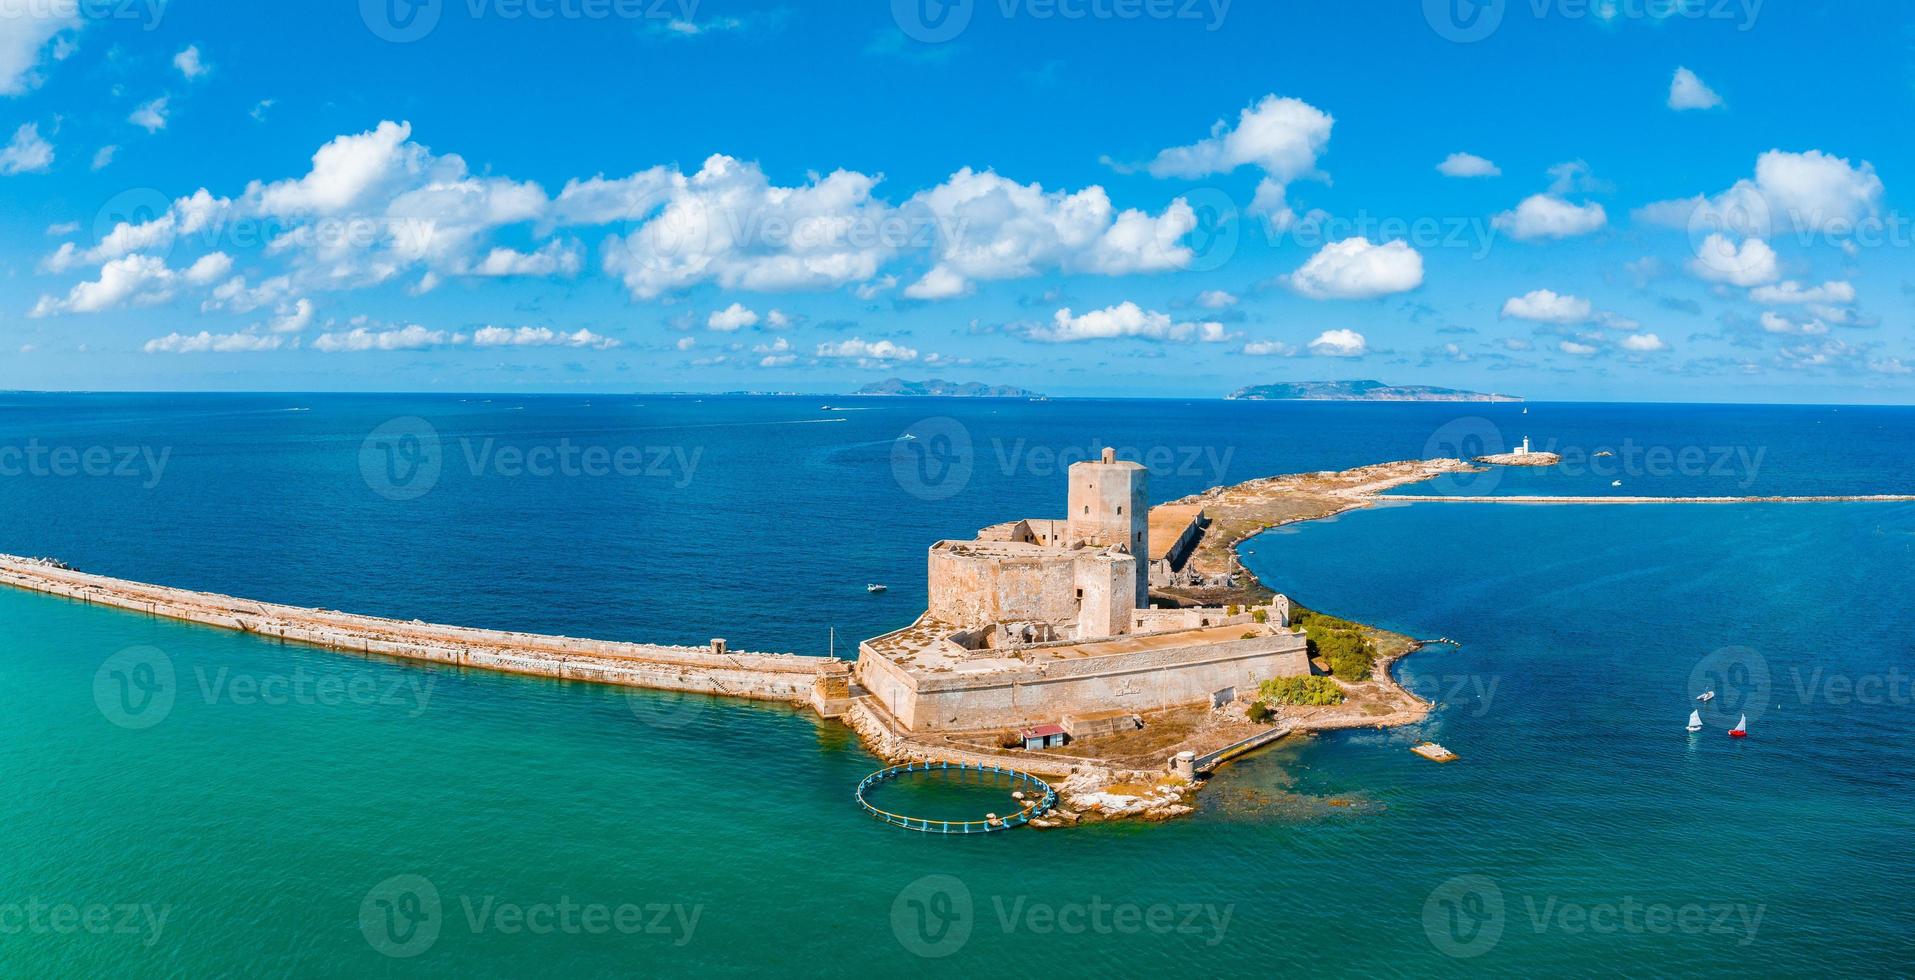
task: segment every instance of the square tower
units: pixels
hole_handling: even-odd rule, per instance
[[[1065,542],[1068,546],[1087,545],[1115,548],[1132,555],[1145,555],[1148,550],[1148,470],[1138,463],[1117,460],[1114,448],[1104,448],[1101,460],[1075,463],[1070,467]],[[1148,576],[1137,573],[1134,589],[1137,608],[1148,606]]]

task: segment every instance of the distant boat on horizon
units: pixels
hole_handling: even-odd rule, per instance
[[[1699,711],[1693,711],[1688,723],[1687,730],[1692,733],[1699,732],[1704,726]]]

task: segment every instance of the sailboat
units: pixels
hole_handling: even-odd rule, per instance
[[[1694,699],[1700,702],[1707,702],[1713,700],[1715,696],[1715,692],[1712,690],[1707,690]]]
[[[1692,733],[1699,732],[1704,726],[1699,711],[1693,711],[1688,723],[1687,730]]]
[[[1728,735],[1733,738],[1747,738],[1747,730],[1746,713],[1740,717],[1736,727],[1729,731]]]

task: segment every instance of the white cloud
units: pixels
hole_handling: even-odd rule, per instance
[[[167,124],[167,118],[169,98],[164,95],[138,106],[128,117],[128,121],[144,129],[151,134],[164,129]]]
[[[1701,279],[1743,287],[1752,287],[1773,281],[1780,276],[1776,252],[1765,242],[1754,238],[1744,241],[1739,247],[1723,234],[1713,232],[1697,247],[1697,256],[1687,264],[1692,274]]]
[[[175,68],[188,80],[195,79],[208,73],[210,69],[202,60],[200,52],[196,45],[189,45],[175,55],[172,61]]]
[[[1765,331],[1772,334],[1785,335],[1802,335],[1809,336],[1824,335],[1829,332],[1829,327],[1819,320],[1796,321],[1771,311],[1764,311],[1758,320]]]
[[[1547,289],[1539,289],[1506,301],[1501,311],[1501,317],[1556,324],[1571,324],[1587,322],[1595,315],[1593,305],[1589,300],[1571,295],[1559,294]]]
[[[1360,333],[1347,329],[1334,329],[1323,332],[1308,345],[1309,352],[1316,356],[1331,357],[1360,357],[1369,353],[1366,338]]]
[[[759,367],[783,367],[795,362],[797,355],[790,353],[791,345],[785,338],[779,337],[773,343],[757,345],[752,351],[760,356]]]
[[[81,227],[80,222],[63,222],[50,225],[46,228],[45,234],[50,237],[62,237],[77,233]]]
[[[556,275],[573,276],[579,272],[582,264],[582,252],[578,243],[553,240],[531,254],[504,247],[495,247],[478,263],[469,269],[471,275],[488,277],[524,276],[547,277]]]
[[[40,81],[37,68],[51,41],[62,32],[81,29],[83,23],[80,13],[81,5],[74,3],[16,3],[0,13],[0,95],[17,95],[35,87]]]
[[[1589,357],[1598,353],[1598,348],[1588,344],[1567,340],[1563,340],[1557,345],[1561,351],[1579,357]]]
[[[1235,306],[1239,301],[1238,297],[1226,291],[1218,290],[1208,290],[1199,294],[1197,298],[1198,305],[1208,309],[1223,309]]]
[[[1234,129],[1221,119],[1213,126],[1209,137],[1191,145],[1163,150],[1148,166],[1153,176],[1196,178],[1229,172],[1245,165],[1257,166],[1264,174],[1252,205],[1252,212],[1269,216],[1278,227],[1286,227],[1295,216],[1287,201],[1287,186],[1296,179],[1321,178],[1317,160],[1327,146],[1334,123],[1331,116],[1302,101],[1271,94],[1241,111]]]
[[[770,330],[781,330],[789,328],[794,322],[792,317],[777,309],[771,309],[764,318],[764,326]]]
[[[261,335],[251,331],[218,334],[202,331],[193,335],[175,333],[148,341],[143,347],[144,353],[152,353],[260,352],[277,350],[284,344],[281,336]]]
[[[620,342],[582,328],[569,334],[555,331],[547,327],[529,327],[507,328],[487,326],[474,331],[471,340],[474,347],[563,347],[605,350],[620,346]]]
[[[903,208],[911,227],[932,227],[938,232],[933,268],[903,291],[907,297],[928,300],[949,298],[969,292],[974,281],[1024,278],[1050,270],[1115,275],[1173,270],[1188,267],[1195,254],[1181,242],[1198,225],[1194,210],[1180,197],[1156,217],[1137,210],[1116,211],[1103,187],[1094,185],[1079,192],[1045,191],[1041,184],[1020,184],[991,172],[963,168],[937,187],[914,196]]]
[[[1456,178],[1475,178],[1500,176],[1502,172],[1493,162],[1485,158],[1465,152],[1457,152],[1450,155],[1437,166],[1438,172],[1445,176]]]
[[[1915,373],[1915,368],[1906,364],[1898,358],[1892,357],[1869,358],[1867,365],[1869,370],[1876,373],[1891,375],[1904,375]]]
[[[64,299],[43,295],[29,315],[39,317],[60,313],[93,313],[113,309],[128,303],[149,304],[161,302],[171,298],[175,274],[162,259],[147,255],[133,254],[108,261],[101,266],[98,279],[75,284]]]
[[[1076,315],[1068,308],[1057,310],[1050,325],[1033,327],[1026,333],[1031,339],[1050,342],[1072,342],[1124,338],[1184,342],[1220,342],[1229,339],[1222,324],[1215,322],[1178,323],[1165,313],[1144,310],[1133,302],[1127,301],[1117,305]]]
[[[118,146],[109,144],[99,148],[93,156],[90,167],[94,171],[100,170],[111,164],[117,152]]]
[[[277,334],[298,333],[311,323],[314,307],[310,299],[300,298],[290,304],[282,304],[268,326],[271,332]]]
[[[1837,234],[1853,229],[1855,223],[1878,212],[1885,188],[1870,162],[1854,166],[1849,161],[1818,150],[1796,153],[1775,149],[1759,155],[1754,178],[1741,180],[1719,195],[1657,202],[1636,211],[1638,219],[1678,228],[1706,229],[1762,239],[1784,229],[1814,230]]]
[[[1640,333],[1627,336],[1621,341],[1621,345],[1625,350],[1638,353],[1659,352],[1668,350],[1668,345],[1653,333]]]
[[[919,352],[915,349],[898,345],[889,340],[867,342],[860,338],[853,338],[835,343],[821,343],[816,348],[816,357],[832,359],[855,359],[863,366],[915,361],[919,359]]]
[[[322,333],[313,343],[313,348],[325,353],[346,352],[419,350],[456,343],[461,338],[441,330],[431,330],[416,324],[398,328],[375,330],[364,327],[355,327],[348,331]]]
[[[11,175],[34,172],[43,172],[50,167],[54,159],[54,150],[51,144],[41,137],[37,124],[27,123],[17,128],[9,143],[0,149],[0,175]]]
[[[1363,299],[1413,290],[1423,283],[1423,261],[1421,256],[1404,242],[1394,241],[1374,246],[1366,237],[1356,237],[1326,245],[1287,279],[1292,288],[1304,296],[1316,299]]]
[[[1804,287],[1798,282],[1792,280],[1773,285],[1761,286],[1751,290],[1750,297],[1755,302],[1776,305],[1807,304],[1850,304],[1856,300],[1857,294],[1852,284],[1846,281],[1829,281],[1818,286]]]
[[[1668,97],[1668,107],[1677,111],[1710,109],[1722,105],[1722,98],[1687,67],[1679,67],[1674,74]]]
[[[693,349],[696,345],[696,338],[689,336],[678,339],[675,345],[677,350],[686,351]]]
[[[745,307],[740,303],[735,302],[727,308],[712,312],[705,321],[708,329],[721,332],[733,332],[743,328],[755,326],[760,322],[760,316],[754,311]]]
[[[1296,355],[1298,351],[1294,345],[1272,340],[1251,341],[1242,348],[1242,354],[1252,356],[1272,356],[1291,357]]]
[[[209,285],[215,281],[225,278],[230,273],[233,266],[233,259],[224,252],[214,252],[206,255],[195,261],[183,274],[187,282],[196,285]]]
[[[1530,240],[1542,238],[1560,239],[1588,234],[1607,226],[1607,214],[1599,203],[1574,204],[1558,196],[1546,193],[1533,195],[1522,201],[1514,210],[1498,214],[1492,220],[1492,225],[1520,240]]]

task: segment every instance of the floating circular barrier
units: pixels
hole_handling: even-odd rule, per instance
[[[1056,791],[1038,777],[1018,770],[988,765],[939,762],[895,766],[875,772],[860,781],[854,798],[867,813],[889,824],[917,832],[948,834],[990,833],[1016,827],[1048,812],[1057,805]],[[914,817],[893,813],[876,806],[867,799],[868,790],[880,784],[912,773],[947,773],[989,774],[1006,777],[1014,783],[1026,783],[1034,790],[1024,799],[1018,812],[1005,816],[990,814],[980,820],[948,820]]]

